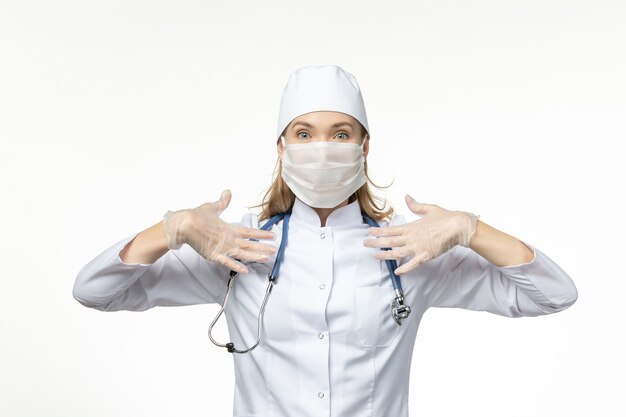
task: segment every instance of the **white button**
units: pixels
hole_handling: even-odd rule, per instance
[[[319,392],[318,395],[319,398],[323,398],[324,397],[324,393],[323,392]]]
[[[322,290],[325,289],[325,284],[322,284],[318,287]]]
[[[320,236],[321,239],[324,239],[325,237],[325,233],[321,233]]]
[[[323,339],[324,338],[324,334],[322,333],[318,333],[318,337],[319,339]]]

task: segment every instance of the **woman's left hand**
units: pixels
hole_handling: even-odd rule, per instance
[[[363,243],[365,247],[386,248],[393,248],[389,250],[382,250],[373,255],[378,259],[384,260],[389,259],[399,260],[408,256],[413,256],[410,260],[395,270],[396,274],[401,275],[415,268],[421,264],[442,254],[458,244],[469,248],[470,237],[474,234],[479,216],[464,211],[450,211],[433,204],[420,204],[407,194],[405,198],[407,205],[412,212],[422,217],[415,221],[403,225],[387,227],[372,227],[367,230],[369,235],[379,237],[366,239]]]

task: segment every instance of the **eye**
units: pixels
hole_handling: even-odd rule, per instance
[[[308,137],[304,137],[300,136],[301,134],[308,135],[308,133],[304,131],[301,131],[297,133],[298,138],[302,139],[309,139]]]
[[[348,134],[344,132],[341,132],[336,135],[344,135],[346,140],[349,136]]]

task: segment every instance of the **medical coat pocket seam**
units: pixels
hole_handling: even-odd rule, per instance
[[[354,293],[355,313],[355,325],[354,330],[361,346],[366,347],[386,347],[392,344],[400,330],[400,326],[393,320],[390,307],[393,296],[393,294],[388,287],[371,286],[369,287],[355,287]]]

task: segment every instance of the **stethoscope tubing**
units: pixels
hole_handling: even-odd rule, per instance
[[[212,330],[216,322],[225,310],[229,297],[230,291],[238,274],[236,271],[231,270],[226,292],[222,306],[220,310],[212,322],[208,331],[210,340],[217,346],[224,347],[231,353],[247,353],[256,347],[260,341],[263,316],[268,299],[274,285],[276,284],[278,276],[288,238],[288,228],[291,212],[281,212],[276,214],[259,229],[264,230],[268,230],[281,219],[283,219],[282,230],[282,237],[274,264],[271,271],[268,275],[268,284],[257,319],[257,338],[255,344],[247,349],[243,350],[236,349],[231,341],[223,345],[212,338]],[[393,285],[395,296],[392,302],[391,307],[392,316],[398,325],[401,325],[403,320],[407,318],[410,312],[410,307],[404,304],[404,295],[401,283],[400,278],[395,272],[397,268],[397,262],[393,259],[385,260]],[[362,213],[362,217],[366,223],[372,227],[379,227],[381,226],[365,213]],[[391,250],[391,248],[381,248],[381,250]],[[258,241],[258,239],[252,238],[249,240]]]

